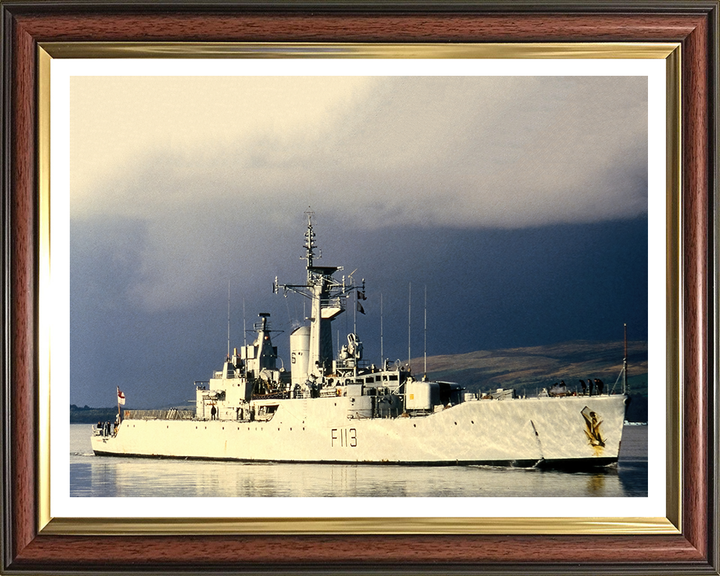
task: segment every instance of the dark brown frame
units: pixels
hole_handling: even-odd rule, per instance
[[[390,3],[355,3],[231,2],[227,3],[188,1],[7,0],[2,3],[2,281],[3,287],[2,390],[2,555],[0,569],[5,573],[147,571],[282,572],[406,572],[719,574],[718,514],[717,325],[717,151],[718,1],[634,1],[568,3],[516,2]],[[681,331],[683,400],[682,491],[682,534],[653,535],[549,536],[463,535],[285,535],[81,536],[38,534],[37,461],[38,293],[37,78],[37,48],[39,42],[76,42],[81,41],[387,42],[594,42],[617,41],[674,42],[682,43],[682,155],[681,236],[684,253],[681,272],[683,325]]]

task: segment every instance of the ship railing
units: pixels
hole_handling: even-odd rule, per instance
[[[111,421],[106,421],[104,422],[100,422],[99,425],[93,425],[92,429],[94,436],[100,436],[107,437],[115,435],[115,423]]]
[[[619,381],[620,381],[621,377],[623,377],[625,373],[625,367],[623,366],[620,371],[612,388],[610,392],[610,394],[614,394]],[[622,390],[622,393],[625,393],[625,390]]]
[[[206,381],[197,381],[197,379],[194,383],[195,388],[203,390],[208,389],[209,385],[209,381],[205,380]]]
[[[243,375],[243,371],[239,369],[231,370],[233,369],[228,369],[227,374],[227,378],[230,379],[239,378]],[[213,371],[213,379],[223,379],[224,371]]]
[[[321,388],[319,392],[319,397],[323,398],[332,397],[336,397],[337,395],[337,388],[334,386],[330,386],[322,388]],[[309,395],[306,397],[310,397]]]
[[[363,375],[358,377],[358,380],[362,380],[366,384],[382,385],[386,386],[391,385],[397,386],[400,382],[400,377],[397,372],[380,371],[382,372],[377,372]]]
[[[195,411],[193,410],[174,408],[169,409],[159,410],[139,410],[125,411],[125,419],[142,420],[152,420],[156,419],[161,420],[192,420],[195,416]]]
[[[330,298],[325,298],[321,299],[321,305],[323,308],[328,307],[334,308],[338,308],[345,311],[345,299],[340,297],[332,297]]]
[[[290,398],[291,394],[290,391],[281,390],[275,391],[263,394],[258,394],[252,393],[252,400],[277,399],[285,399]]]

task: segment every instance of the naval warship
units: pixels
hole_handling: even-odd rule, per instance
[[[627,400],[627,361],[623,362],[624,383],[622,393],[579,393],[557,388],[545,389],[536,397],[520,396],[512,389],[499,389],[487,394],[472,394],[456,383],[416,378],[409,365],[385,360],[378,366],[363,359],[363,346],[357,334],[350,332],[340,350],[333,352],[332,321],[365,296],[365,281],[356,284],[352,276],[340,276],[341,267],[316,265],[316,236],[310,214],[304,239],[306,277],[303,284],[280,284],[276,276],[273,287],[275,293],[302,295],[310,301],[310,318],[290,334],[290,371],[278,367],[278,352],[272,341],[268,314],[259,314],[253,342],[235,349],[208,381],[195,381],[195,410],[128,411],[111,426],[98,426],[92,431],[92,449],[96,455],[111,456],[309,463],[526,466],[576,469],[613,465],[618,460]]]

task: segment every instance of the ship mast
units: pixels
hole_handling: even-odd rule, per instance
[[[423,379],[427,381],[427,287],[425,284],[424,291],[424,375]]]
[[[316,254],[316,237],[313,226],[314,211],[307,211],[307,228],[304,235],[305,241],[306,279],[306,284],[279,284],[276,276],[273,286],[274,294],[282,290],[284,295],[291,291],[309,299],[311,304],[308,370],[308,376],[322,378],[330,367],[333,359],[332,320],[345,311],[345,301],[356,288],[351,277],[349,283],[335,280],[332,275],[343,267],[329,266],[317,266],[314,259],[322,257]]]
[[[411,362],[411,319],[412,297],[412,286],[410,281],[409,285],[408,308],[408,369],[410,368]]]
[[[627,353],[627,324],[624,324],[624,348],[623,371],[623,394],[629,394],[628,381]]]
[[[305,242],[304,247],[306,250],[306,254],[305,258],[307,263],[306,265],[307,273],[307,284],[311,284],[311,269],[313,268],[314,256],[315,255],[314,250],[317,246],[315,242],[315,235],[312,224],[312,219],[314,215],[313,211],[309,210],[305,212],[308,222],[308,227],[305,233]]]
[[[245,301],[244,297],[242,301],[243,311],[243,350],[247,350],[247,339],[246,320]],[[247,360],[243,364],[243,376],[247,379]]]
[[[228,291],[227,314],[227,357],[229,360],[230,354],[230,321],[231,323],[230,314],[230,279],[228,282]]]
[[[384,346],[383,320],[383,295],[381,292],[380,297],[380,365],[384,370],[385,363],[383,346]]]

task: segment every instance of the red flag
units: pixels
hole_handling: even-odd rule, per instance
[[[118,404],[123,405],[125,405],[125,396],[123,392],[117,387],[117,390]]]

